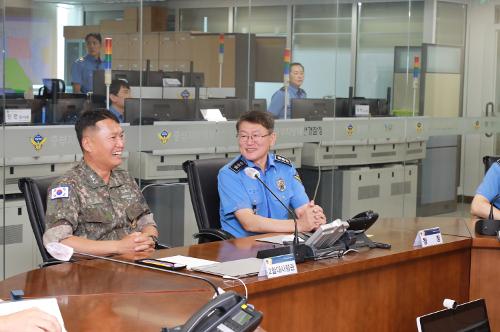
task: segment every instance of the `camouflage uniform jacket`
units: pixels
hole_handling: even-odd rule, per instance
[[[141,231],[145,226],[152,225],[156,226],[149,208],[138,186],[132,177],[124,170],[118,169],[112,170],[108,185],[83,160],[57,180],[49,187],[47,196],[46,229],[44,236],[44,243],[58,242],[72,235],[78,236],[93,240],[118,240],[135,231]]]

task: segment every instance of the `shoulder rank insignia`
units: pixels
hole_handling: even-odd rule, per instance
[[[233,163],[229,168],[234,172],[237,173],[246,167],[247,165],[246,161],[243,160],[243,159],[239,159]]]
[[[294,176],[295,179],[301,183],[302,183],[301,179],[297,171]]]
[[[292,164],[290,160],[280,155],[277,155],[276,153],[275,157],[275,161],[285,164],[289,166],[292,166]]]

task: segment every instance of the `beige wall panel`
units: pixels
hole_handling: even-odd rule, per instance
[[[438,117],[456,117],[459,115],[460,99],[460,74],[427,73],[425,77],[425,90],[424,113],[425,116]]]

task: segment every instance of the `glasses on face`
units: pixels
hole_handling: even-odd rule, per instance
[[[240,142],[247,142],[250,140],[257,143],[260,142],[266,137],[270,136],[273,133],[269,133],[265,135],[259,135],[255,134],[251,135],[243,134],[237,134],[237,137]]]

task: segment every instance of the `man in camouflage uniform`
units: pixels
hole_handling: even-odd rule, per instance
[[[132,177],[125,171],[117,168],[121,163],[121,157],[124,147],[123,131],[116,117],[110,111],[88,111],[83,113],[75,125],[78,140],[83,152],[83,160],[48,188],[46,219],[46,229],[43,239],[45,245],[52,242],[59,242],[72,247],[77,251],[100,255],[120,254],[154,250],[158,234],[152,214],[140,190]]]

